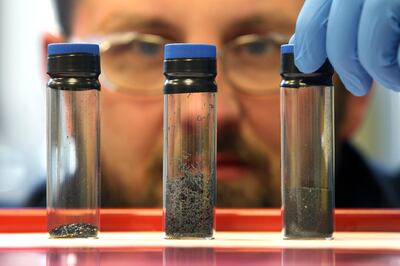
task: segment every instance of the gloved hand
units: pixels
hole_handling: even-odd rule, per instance
[[[296,26],[296,31],[290,42],[295,45],[295,63],[302,72],[308,73],[317,70],[328,57],[347,89],[355,95],[363,95],[369,90],[373,79],[385,87],[400,92],[400,0],[306,0],[299,15]]]

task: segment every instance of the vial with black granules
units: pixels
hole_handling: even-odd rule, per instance
[[[170,44],[165,46],[164,74],[166,78],[164,86],[164,146],[163,169],[164,209],[164,227],[166,238],[173,239],[185,239],[189,238],[204,239],[213,239],[215,224],[216,176],[216,97],[217,87],[215,82],[216,72],[216,46],[201,44]]]
[[[332,80],[333,68],[327,60],[319,70],[306,74],[299,71],[294,64],[294,46],[289,44],[281,47],[281,159],[282,208],[283,226],[283,234],[285,239],[313,239],[317,238],[332,239],[334,224],[333,220],[334,202],[334,100]]]
[[[99,226],[99,201],[100,185],[99,172],[100,168],[99,155],[100,140],[99,135],[99,97],[100,85],[98,78],[100,71],[99,46],[92,44],[49,44],[48,49],[48,73],[50,77],[47,90],[47,197],[48,231],[51,238],[82,238],[97,237]]]

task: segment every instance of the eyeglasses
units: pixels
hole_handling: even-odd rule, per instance
[[[89,40],[100,44],[102,71],[101,81],[107,88],[131,95],[160,95],[162,91],[162,85],[164,80],[163,71],[164,45],[173,42],[161,36],[134,32],[123,32],[91,39]],[[222,66],[222,70],[228,81],[235,89],[248,94],[267,94],[277,90],[280,80],[279,72],[280,56],[280,45],[288,42],[289,36],[276,33],[271,33],[264,36],[255,34],[243,35],[236,38],[223,46],[219,53],[219,62]]]
[[[223,47],[221,54],[222,70],[227,77],[227,81],[231,83],[233,88],[239,90],[243,93],[250,94],[267,94],[279,91],[280,77],[279,71],[280,63],[280,45],[288,43],[290,36],[277,33],[271,33],[265,36],[254,34],[240,36],[235,39]]]

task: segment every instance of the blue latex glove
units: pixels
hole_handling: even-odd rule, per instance
[[[295,44],[295,63],[302,72],[308,73],[317,70],[328,57],[347,89],[355,95],[363,95],[369,90],[373,79],[385,87],[400,92],[400,51],[399,47],[400,41],[400,0],[306,0],[297,20],[295,35],[291,38],[291,43]]]

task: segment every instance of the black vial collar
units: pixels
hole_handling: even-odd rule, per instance
[[[200,44],[167,44],[165,47],[164,74],[166,78],[164,85],[164,94],[179,93],[214,92],[217,92],[217,86],[215,82],[215,78],[217,74],[216,55],[216,49],[214,45]]]
[[[69,77],[98,77],[101,71],[100,68],[100,56],[96,55],[84,53],[73,53],[69,54],[48,55],[48,69],[47,73],[52,77],[60,76]]]
[[[95,89],[100,90],[100,84],[98,80],[100,73],[100,57],[99,46],[95,44],[83,44],[61,43],[59,44],[50,44],[48,47],[48,74],[51,78],[48,83],[48,87],[53,89],[68,90],[86,90]]]
[[[281,50],[281,59],[280,74],[283,80],[291,80],[296,81],[306,86],[332,86],[332,77],[334,70],[328,59],[324,63],[319,69],[314,72],[310,73],[303,73],[296,67],[294,57],[294,45],[282,45]]]
[[[217,73],[216,61],[215,58],[180,58],[176,59],[168,59],[164,61],[164,74],[167,78],[164,84],[164,94],[179,93],[211,92],[217,92],[217,86],[215,82],[215,78]]]
[[[95,44],[65,43],[58,43],[56,44],[49,44],[48,49],[48,74],[52,77],[98,77],[100,73],[100,55],[99,46]]]

